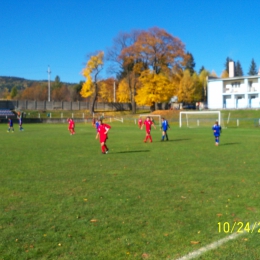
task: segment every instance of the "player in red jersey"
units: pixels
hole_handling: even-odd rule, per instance
[[[69,125],[68,124],[68,129],[70,133],[70,135],[72,135],[74,131],[74,129],[73,129],[75,125],[73,120],[70,118],[68,118],[67,121]]]
[[[74,134],[75,134],[75,122],[72,118],[71,120],[71,133]]]
[[[151,132],[151,128],[152,124],[155,130],[156,128],[154,124],[151,120],[149,116],[148,116],[146,120],[144,122],[141,128],[142,129],[145,124],[146,130],[146,137],[144,141],[146,144],[146,142],[148,139],[149,137],[150,141],[151,142],[152,142],[152,138],[150,132]]]
[[[107,146],[106,145],[106,141],[108,138],[107,134],[111,127],[112,126],[102,123],[102,121],[100,118],[99,122],[98,133],[97,131],[96,139],[97,139],[99,135],[100,141],[101,146],[102,154],[104,154],[108,153],[109,150]]]
[[[141,130],[142,127],[142,123],[143,124],[142,118],[139,118],[138,122],[138,126]]]

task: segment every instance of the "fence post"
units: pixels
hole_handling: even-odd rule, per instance
[[[239,125],[239,119],[237,119],[237,128]]]

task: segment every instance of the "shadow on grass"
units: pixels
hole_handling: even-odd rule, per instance
[[[132,150],[134,151],[128,150],[130,151],[126,151],[114,152],[115,153],[133,153],[146,152],[150,152],[150,150]]]
[[[188,138],[186,139],[180,139],[168,140],[174,142],[182,141],[190,140],[192,140]]]
[[[227,145],[232,145],[241,144],[239,142],[236,142],[232,143],[226,143],[222,144],[222,146]]]

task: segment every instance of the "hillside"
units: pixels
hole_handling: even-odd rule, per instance
[[[43,83],[47,83],[47,80],[30,80],[22,78],[16,77],[14,77],[0,76],[0,91],[4,89],[4,88],[8,88],[10,90],[15,86],[16,86],[18,90],[24,89],[31,86],[36,83],[42,84]],[[62,83],[68,86],[74,86],[75,84],[63,82]]]

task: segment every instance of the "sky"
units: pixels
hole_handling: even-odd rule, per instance
[[[51,81],[58,75],[62,82],[77,83],[85,79],[81,73],[88,59],[87,55],[101,50],[105,52],[113,45],[113,40],[122,32],[129,33],[133,30],[146,30],[153,27],[157,27],[165,30],[172,35],[179,38],[185,45],[185,50],[193,54],[196,65],[195,70],[198,71],[203,66],[210,72],[214,70],[219,77],[221,75],[227,57],[240,62],[245,75],[248,73],[252,58],[260,68],[260,53],[258,49],[260,39],[259,20],[260,1],[254,0],[243,1],[239,0],[220,0],[216,1],[202,0],[198,1],[182,0],[134,0],[130,1],[126,0],[44,0],[9,0],[0,2],[0,76],[8,76],[19,77],[32,80],[48,80],[48,65],[51,71]],[[108,65],[106,62],[101,77],[106,78],[115,76],[106,71]]]

